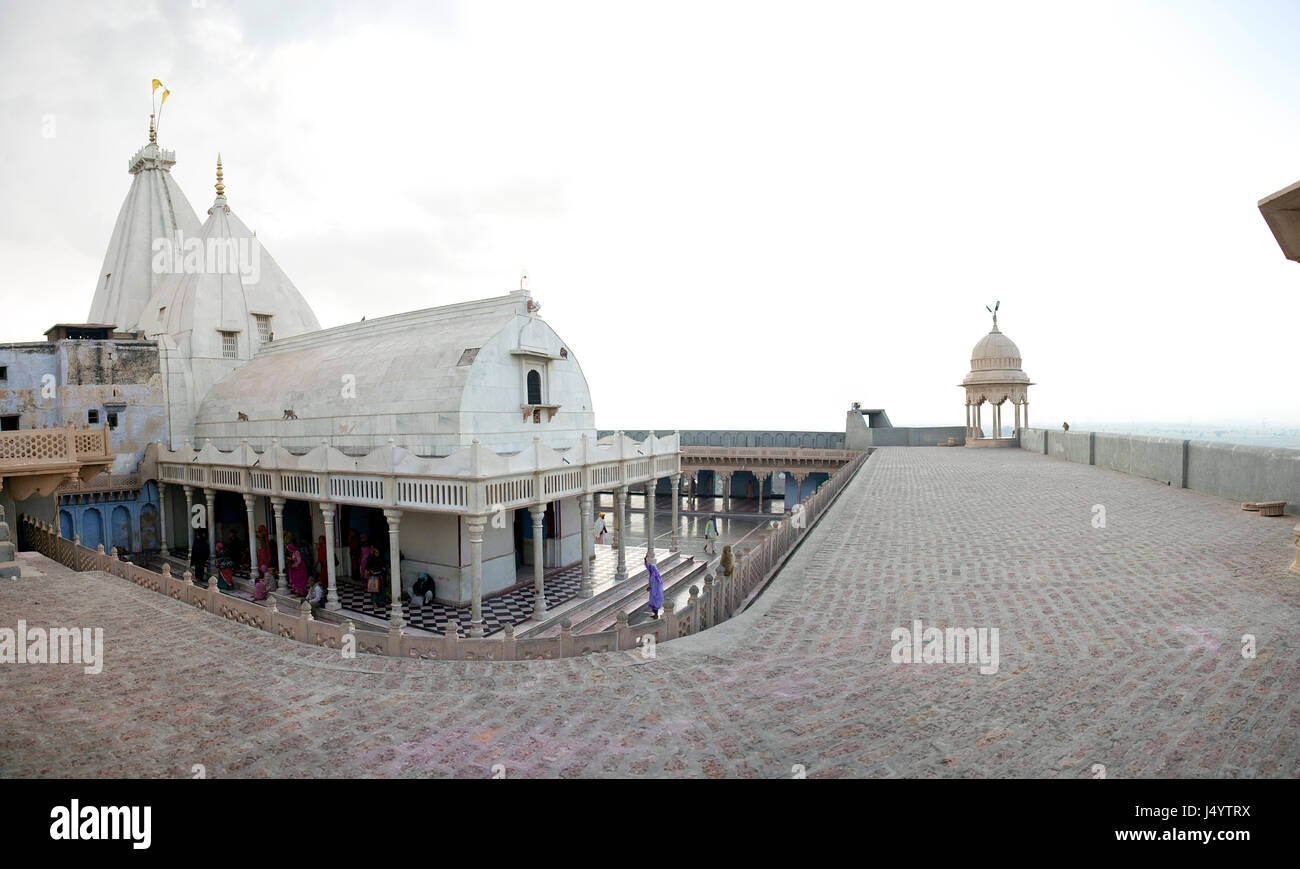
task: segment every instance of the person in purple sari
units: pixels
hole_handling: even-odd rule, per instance
[[[308,572],[305,560],[295,544],[290,544],[288,548],[289,553],[288,560],[288,576],[295,595],[304,596],[308,593]]]
[[[661,574],[656,565],[645,559],[645,563],[649,574],[649,606],[653,613],[653,618],[658,618],[664,602],[663,584]]]

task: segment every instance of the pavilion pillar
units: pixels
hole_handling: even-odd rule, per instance
[[[807,472],[793,472],[789,475],[795,480],[796,486],[796,496],[795,503],[798,504],[802,502],[802,484],[807,476]]]
[[[1023,423],[1026,428],[1030,427],[1029,426],[1028,407],[1028,402],[1027,400],[1023,402]]]
[[[185,516],[186,514],[187,540],[187,548],[192,551],[194,543],[194,528],[192,520],[193,514],[193,500],[194,492],[193,487],[186,485],[183,489],[186,505]],[[190,562],[192,565],[192,557]]]
[[[546,605],[544,587],[544,520],[546,509],[546,503],[532,505],[528,508],[533,520],[533,551],[534,573],[534,604],[532,616],[539,621],[546,618]]]
[[[757,510],[759,515],[762,515],[763,495],[763,486],[764,482],[770,474],[766,473],[760,474],[756,473],[754,474],[757,484],[756,488],[757,494]]]
[[[208,533],[210,558],[215,559],[216,555],[215,551],[216,543],[220,541],[217,532],[215,514],[215,504],[216,490],[205,488],[204,492],[206,504],[206,512],[204,526]]]
[[[592,568],[593,548],[593,530],[592,526],[593,498],[592,494],[586,493],[579,497],[581,529],[581,579],[577,597],[588,598],[593,595]]]
[[[615,512],[618,530],[615,548],[617,555],[616,559],[615,582],[627,579],[626,552],[626,535],[623,527],[622,520],[627,498],[627,486],[619,486],[614,489],[615,501]]]
[[[168,544],[167,527],[167,505],[165,489],[166,485],[163,481],[159,481],[157,487],[159,502],[159,524],[162,552],[165,556],[168,553],[170,548]]]
[[[617,509],[617,487],[613,487],[612,493],[615,498],[615,505],[611,514],[611,523],[609,524],[610,532],[610,542],[613,547],[617,548],[620,537],[620,529],[619,512]]]
[[[730,507],[731,473],[714,473],[721,479],[722,487],[722,508],[723,512],[730,512]]]
[[[484,529],[487,521],[487,516],[467,516],[465,520],[469,537],[471,553],[471,622],[469,634],[472,638],[485,636],[482,615],[482,558]]]
[[[680,514],[679,502],[680,474],[673,474],[670,480],[672,502],[669,552],[679,552],[679,522]]]
[[[653,477],[644,484],[646,500],[646,531],[647,539],[645,560],[648,564],[657,564],[654,545],[655,535],[655,489],[657,485],[657,479]]]
[[[384,509],[383,514],[388,523],[390,552],[390,593],[392,597],[389,620],[390,624],[390,629],[399,628],[404,624],[401,600],[401,593],[402,589],[400,567],[400,523],[403,511],[394,509]]]
[[[248,493],[244,493],[243,498],[245,505],[248,530],[250,561],[250,577],[255,583],[258,575],[257,568],[256,537],[256,528],[254,511],[255,507],[255,495]]]
[[[283,518],[286,499],[282,497],[271,497],[273,511],[277,549],[277,574],[278,578],[277,589],[280,593],[288,593],[288,586],[286,572]],[[332,544],[332,534],[327,534],[327,543]],[[333,510],[333,504],[329,505],[332,518]],[[331,581],[331,592],[334,588],[333,580]],[[325,505],[321,505],[324,512]],[[337,604],[336,593],[334,599]],[[331,562],[331,570],[333,570],[332,561]]]
[[[335,507],[334,503],[322,502],[320,506],[325,533],[328,586],[325,609],[331,611],[338,611],[342,609],[337,590],[337,574],[335,560],[335,538],[334,529]],[[277,532],[277,539],[281,541],[278,545],[281,568],[281,577],[283,577],[283,557],[282,528],[284,499],[273,499]],[[279,506],[274,505],[276,500],[280,501]]]

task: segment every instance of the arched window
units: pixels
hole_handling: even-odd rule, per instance
[[[527,403],[534,406],[542,404],[541,378],[539,372],[534,369],[528,371],[527,378]]]

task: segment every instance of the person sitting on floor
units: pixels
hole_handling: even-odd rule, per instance
[[[307,598],[308,603],[314,608],[321,606],[324,602],[326,597],[326,590],[323,580],[318,579],[312,586]]]
[[[418,576],[411,593],[412,603],[427,605],[433,601],[436,589],[434,582],[427,573],[422,572]]]
[[[257,580],[254,587],[253,598],[256,601],[266,601],[268,594],[268,588],[269,584],[268,577],[268,571],[262,571]]]

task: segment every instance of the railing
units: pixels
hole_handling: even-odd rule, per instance
[[[140,489],[146,481],[140,474],[100,474],[83,483],[79,478],[62,484],[55,490],[55,495],[65,495],[117,491],[132,491]]]
[[[220,592],[214,576],[205,584],[194,581],[189,571],[177,578],[165,564],[160,574],[119,559],[116,548],[106,554],[101,543],[94,551],[58,535],[54,527],[25,515],[19,521],[20,544],[77,571],[102,571],[130,581],[207,612],[293,640],[337,650],[437,660],[512,660],[553,659],[621,650],[649,657],[654,645],[710,628],[736,614],[795,544],[807,533],[865,461],[869,453],[861,453],[800,505],[800,510],[782,519],[752,550],[737,558],[732,575],[706,573],[701,587],[690,586],[688,603],[679,614],[667,600],[661,618],[631,626],[625,613],[618,612],[614,629],[588,634],[574,634],[568,621],[563,622],[558,636],[542,638],[516,638],[513,624],[491,638],[462,637],[453,619],[443,635],[411,635],[392,625],[386,632],[356,629],[354,622],[335,623],[316,619],[305,601],[297,613],[279,612],[273,596],[262,604]]]

